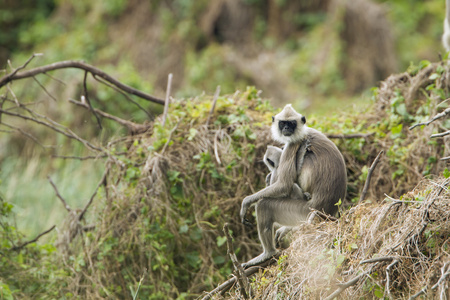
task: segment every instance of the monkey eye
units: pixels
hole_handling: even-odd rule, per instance
[[[274,122],[274,116],[272,116],[272,122]]]

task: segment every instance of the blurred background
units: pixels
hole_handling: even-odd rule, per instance
[[[34,53],[43,53],[29,64],[30,68],[65,60],[82,60],[101,69],[124,83],[160,98],[164,98],[168,74],[173,73],[172,96],[187,99],[204,93],[213,94],[217,86],[221,85],[221,94],[229,94],[253,85],[277,108],[291,102],[304,114],[325,114],[354,105],[367,105],[370,101],[370,89],[391,74],[405,71],[411,63],[417,64],[422,60],[438,61],[444,52],[440,42],[445,6],[444,0],[348,0],[121,0],[97,1],[83,0],[1,0],[0,5],[0,69],[12,72],[8,60],[13,68],[20,66]],[[14,204],[19,217],[18,226],[27,233],[38,233],[59,221],[65,210],[56,199],[46,176],[51,176],[70,205],[78,208],[89,199],[101,175],[103,162],[51,159],[48,154],[57,155],[66,151],[83,156],[84,148],[23,122],[22,126],[39,138],[42,143],[52,147],[42,147],[15,131],[0,134],[0,191],[6,199]],[[82,90],[83,72],[76,69],[52,72],[53,78],[41,75],[34,81],[14,82],[12,89],[21,101],[37,102],[53,118],[71,128],[82,128],[83,137],[106,141],[112,136],[126,134],[112,124],[107,124],[101,132],[90,115],[68,103],[69,98],[79,99]],[[124,100],[115,92],[90,79],[88,83],[91,100],[103,110],[137,122],[145,122],[147,116]],[[158,114],[162,108],[149,106],[153,113]],[[50,214],[51,218],[35,218]],[[45,85],[47,92],[43,92],[40,85]],[[49,93],[58,101],[49,99]]]

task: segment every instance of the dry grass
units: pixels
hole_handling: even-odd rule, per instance
[[[439,281],[443,274],[450,271],[450,195],[448,191],[449,179],[440,178],[436,180],[425,180],[415,189],[400,200],[387,198],[380,204],[361,204],[344,213],[337,222],[323,222],[316,224],[305,224],[293,234],[291,246],[284,252],[286,256],[279,265],[268,270],[258,276],[253,284],[256,299],[272,299],[276,298],[289,299],[325,299],[343,284],[355,278],[360,279],[340,293],[340,298],[345,299],[388,297],[395,299],[407,299],[427,287],[427,298],[432,298],[440,293],[448,295],[447,280]],[[240,299],[239,294],[232,297]]]

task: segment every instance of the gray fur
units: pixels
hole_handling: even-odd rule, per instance
[[[267,167],[273,168],[270,179],[270,186],[250,196],[244,198],[241,209],[241,220],[244,220],[246,212],[250,205],[257,202],[256,211],[259,237],[263,247],[263,253],[244,264],[244,267],[256,265],[272,257],[277,253],[274,238],[281,239],[291,228],[299,225],[302,221],[306,221],[311,208],[333,215],[337,212],[338,208],[335,204],[345,197],[347,180],[345,162],[337,147],[324,135],[318,131],[308,127],[301,122],[302,115],[297,113],[290,105],[285,107],[281,113],[276,116],[271,129],[275,140],[287,142],[275,167]],[[296,120],[298,124],[296,131],[292,136],[283,136],[279,133],[278,124],[279,120],[286,120],[285,116],[288,120]],[[277,154],[271,147],[270,154],[266,152],[265,161],[267,155],[272,155],[271,161],[275,162]],[[274,227],[277,225],[282,227],[274,234]],[[305,193],[311,195],[311,201],[306,197]]]

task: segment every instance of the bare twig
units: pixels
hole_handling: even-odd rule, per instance
[[[430,120],[429,121],[416,124],[410,127],[409,126],[409,130],[411,130],[416,127],[424,125],[426,125],[426,126],[435,121],[449,114],[450,112],[450,108],[447,108],[442,112],[436,115]]]
[[[220,93],[220,85],[218,85],[215,92],[213,99],[213,103],[207,119],[206,126],[208,126],[210,122],[211,117],[214,111],[216,104],[218,98]]]
[[[373,162],[368,172],[367,178],[362,192],[359,201],[360,204],[364,199],[367,193],[368,189],[370,185],[370,181],[372,176],[372,174],[377,165],[379,161],[380,157],[384,152],[385,151],[381,150]]]
[[[147,115],[150,120],[153,120],[154,118],[155,117],[151,114],[145,109],[139,103],[135,101],[123,91],[115,86],[109,83],[102,79],[97,77],[98,76],[93,75],[94,79],[99,82],[111,88],[117,92],[121,94],[129,101],[135,105],[140,109]]]
[[[168,76],[168,81],[167,85],[166,96],[164,106],[163,118],[162,123],[162,125],[164,128],[167,117],[168,110],[170,102],[170,96],[172,80],[172,78],[173,76],[171,72]]]
[[[22,69],[26,68],[26,67],[31,61],[33,59],[37,56],[41,56],[44,54],[40,53],[34,53],[23,65],[19,67],[14,70],[8,75],[6,76],[10,76],[12,77],[16,75],[18,71],[22,70]],[[11,67],[10,61],[7,62],[10,64]],[[0,86],[1,88],[1,84]]]
[[[52,231],[55,227],[55,225],[54,224],[51,228],[41,233],[34,239],[26,242],[18,246],[13,247],[10,249],[14,251],[18,251],[20,250],[29,244],[36,242],[39,238],[48,233]]]
[[[163,154],[168,146],[172,138],[173,133],[176,131],[179,125],[183,119],[182,117],[175,126],[170,132],[169,137],[168,136],[167,141],[163,147],[160,154]]]
[[[417,298],[421,295],[426,293],[427,291],[427,287],[425,287],[422,289],[417,293],[413,295],[409,298],[409,300],[413,300]]]
[[[237,280],[239,284],[240,291],[244,299],[248,299],[249,297],[250,288],[248,279],[246,275],[245,274],[244,270],[239,262],[236,257],[232,243],[232,238],[230,235],[229,230],[229,226],[226,222],[223,227],[223,230],[225,234],[227,242],[227,253],[229,256],[233,264],[235,270],[235,274],[237,278]]]
[[[39,81],[38,81],[36,77],[33,77],[33,78],[35,81],[43,90],[52,100],[56,102],[58,100],[52,95],[51,94]]]
[[[30,117],[16,113],[11,112],[1,109],[0,108],[0,112],[4,114],[20,118],[34,122],[43,125],[52,129],[57,132],[62,134],[69,138],[74,139],[82,143],[89,148],[93,150],[100,151],[102,152],[102,149],[93,145],[89,142],[79,137],[73,132],[69,129],[53,121],[46,117],[42,116],[40,117],[42,117],[54,124],[56,124],[60,127],[64,128],[66,131],[63,130],[47,122],[42,121],[37,119],[33,117]],[[28,110],[30,113],[34,113],[32,111]]]
[[[318,216],[325,220],[329,220],[334,222],[338,220],[338,218],[332,216],[320,211],[313,208],[309,208],[311,212],[312,212],[310,217],[308,219],[308,223],[312,223],[313,220],[315,216]]]
[[[94,156],[86,156],[82,157],[76,156],[66,156],[56,155],[52,155],[52,158],[69,159],[84,160],[93,159],[104,158],[108,156],[105,154],[102,155]]]
[[[450,272],[447,268],[450,263],[450,262],[446,262],[442,268],[441,269],[441,276],[438,281],[435,285],[433,285],[431,289],[434,290],[438,288],[446,279],[449,274],[450,276]]]
[[[97,193],[100,186],[105,184],[105,186],[107,176],[109,172],[109,164],[107,164],[106,168],[103,175],[96,188],[88,203],[86,205],[80,214],[79,213],[78,220],[80,221],[82,220],[84,215],[91,204],[92,204],[93,200]]]
[[[391,261],[395,259],[395,257],[376,257],[378,258],[374,258],[361,261],[360,264],[373,263],[380,262]]]
[[[87,103],[89,107],[89,109],[95,117],[97,121],[99,128],[102,129],[101,121],[100,119],[93,108],[88,95],[87,82],[87,78],[88,72],[86,71],[84,75],[83,84],[84,92],[84,96]]]
[[[390,286],[390,271],[392,267],[396,265],[400,261],[397,259],[395,259],[391,264],[387,266],[386,271],[386,286],[385,290],[389,298],[393,298],[391,297]]]
[[[446,136],[450,134],[450,130],[442,133],[440,133],[434,134],[430,136],[431,138],[442,137]]]
[[[210,292],[203,297],[202,300],[207,300],[211,298],[215,294],[219,293],[223,296],[227,291],[231,289],[236,282],[237,279],[235,275],[233,277],[226,281]],[[267,267],[276,263],[279,256],[280,255],[276,255],[274,258],[267,260],[263,262],[257,266],[253,266],[249,268],[244,271],[246,277],[248,277]]]
[[[140,124],[136,123],[126,120],[120,118],[113,115],[111,115],[98,109],[93,108],[94,112],[99,115],[105,118],[107,118],[116,122],[125,127],[133,133],[142,133],[147,131],[151,126],[150,124]],[[77,101],[73,99],[69,99],[69,103],[70,102],[76,105],[89,109],[89,107],[87,104],[80,101]]]
[[[36,68],[26,71],[22,72],[18,72],[20,68],[16,69],[15,71],[0,78],[0,88],[12,81],[27,78],[32,77],[38,74],[42,74],[51,71],[60,69],[71,68],[76,68],[84,70],[89,72],[92,74],[97,76],[114,85],[124,91],[130,94],[135,95],[143,99],[159,104],[164,104],[164,100],[147,94],[122,83],[112,77],[99,69],[92,66],[88,64],[78,61],[61,61],[63,62],[58,62],[48,65]],[[22,69],[25,67],[24,65]]]
[[[20,128],[4,123],[4,122],[2,123],[0,119],[1,126],[2,125],[17,131],[24,135],[43,148],[55,148],[55,146],[47,145],[42,144],[38,139],[29,133],[25,131]]]
[[[221,161],[219,157],[218,148],[218,137],[220,130],[221,129],[217,130],[215,135],[214,142],[214,152],[216,160],[219,165],[221,164]]]
[[[346,289],[351,286],[356,284],[359,280],[366,276],[369,272],[370,271],[366,271],[352,279],[342,284],[340,284],[339,288],[336,290],[326,298],[324,299],[327,300],[331,300],[335,298],[339,295]]]
[[[53,188],[54,188],[56,195],[61,201],[68,212],[71,212],[72,210],[65,200],[60,194],[56,186],[52,180],[51,180],[50,176],[47,176],[48,179]]]

